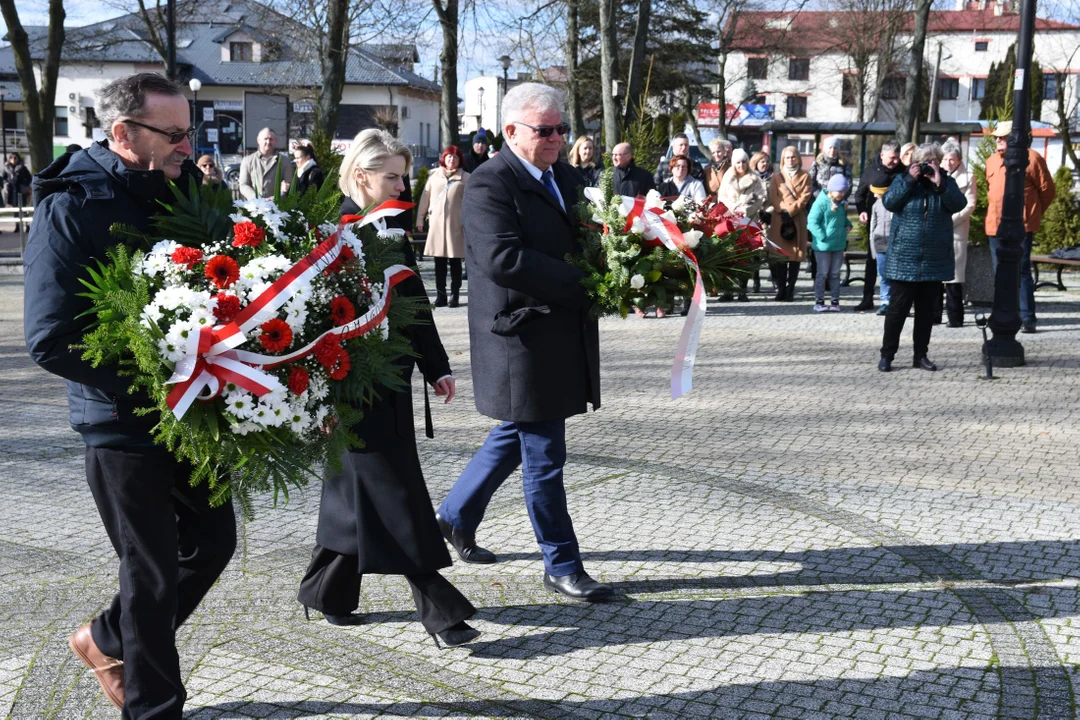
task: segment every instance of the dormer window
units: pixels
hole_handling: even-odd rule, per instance
[[[230,62],[253,62],[253,42],[229,42],[230,54]]]

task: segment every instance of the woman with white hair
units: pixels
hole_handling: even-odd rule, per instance
[[[964,165],[960,145],[950,141],[945,143],[942,147],[943,156],[942,167],[955,182],[967,199],[966,207],[952,215],[953,229],[953,245],[955,261],[954,278],[944,283],[945,295],[945,308],[949,327],[954,328],[963,326],[964,320],[964,290],[963,285],[965,281],[970,219],[977,200],[977,186],[975,176],[967,171]],[[936,315],[939,323],[941,315],[940,309]]]
[[[731,143],[725,139],[715,138],[709,143],[710,155],[710,164],[704,168],[703,177],[703,183],[709,195],[715,196],[719,190],[720,185],[724,175],[730,167]]]
[[[340,459],[340,470],[329,472],[323,484],[315,546],[310,564],[299,588],[298,599],[305,607],[321,611],[329,623],[344,626],[361,624],[364,616],[355,614],[364,573],[404,575],[410,585],[421,623],[436,642],[454,646],[473,641],[480,633],[464,622],[476,613],[472,604],[437,571],[451,564],[423,477],[416,445],[410,382],[414,363],[420,368],[425,381],[450,403],[455,393],[455,383],[419,277],[413,277],[398,285],[402,293],[421,300],[425,307],[404,331],[417,357],[401,357],[401,378],[407,385],[403,388],[376,387],[375,401],[362,407],[363,419],[349,430],[366,443],[362,449],[346,451]],[[339,185],[348,198],[342,209],[342,215],[363,213],[400,195],[412,162],[410,149],[384,130],[369,129],[359,134],[341,163]],[[377,224],[379,233],[386,234],[385,224]]]

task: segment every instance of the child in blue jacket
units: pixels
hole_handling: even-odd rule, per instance
[[[826,191],[819,195],[812,206],[808,216],[808,228],[812,238],[812,246],[817,262],[817,272],[815,280],[815,312],[839,311],[840,285],[840,271],[843,265],[843,254],[847,244],[847,232],[852,226],[847,217],[846,208],[843,201],[849,187],[847,178],[843,175],[834,175],[829,181]],[[831,295],[831,306],[825,306],[824,295],[826,278],[828,278]]]

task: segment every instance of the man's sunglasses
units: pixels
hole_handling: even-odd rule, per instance
[[[167,137],[170,144],[176,145],[181,143],[186,138],[189,142],[193,142],[197,129],[193,127],[182,131],[168,131],[141,123],[137,121],[129,119],[125,119],[120,121],[122,122],[146,129],[157,133]]]
[[[564,137],[568,135],[570,130],[570,124],[564,123],[554,126],[534,126],[518,121],[514,121],[514,124],[522,125],[531,129],[542,138],[549,138],[553,133],[557,133]]]

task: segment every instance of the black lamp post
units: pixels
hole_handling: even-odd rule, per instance
[[[1024,348],[1015,336],[1021,327],[1019,311],[1020,269],[1025,231],[1023,220],[1025,181],[1030,131],[1030,83],[1038,81],[1030,73],[1036,0],[1022,0],[1016,59],[1013,123],[1004,157],[1006,176],[1000,225],[997,234],[998,243],[993,310],[988,324],[994,336],[984,343],[983,354],[999,367],[1016,367],[1025,365]]]
[[[3,161],[5,164],[7,160],[6,139],[6,127],[4,118],[5,112],[5,104],[6,86],[0,85],[0,143],[2,143],[2,153]]]
[[[201,87],[201,81],[196,78],[191,78],[188,83],[189,87],[193,94],[192,109],[192,128],[198,128],[197,111],[197,94]],[[198,136],[196,132],[195,142],[196,146],[198,141]]]
[[[495,133],[497,135],[503,132],[502,126],[501,113],[502,99],[508,90],[508,71],[512,63],[512,58],[507,55],[502,55],[498,60],[503,70],[502,87],[498,97],[497,120],[497,127]]]

